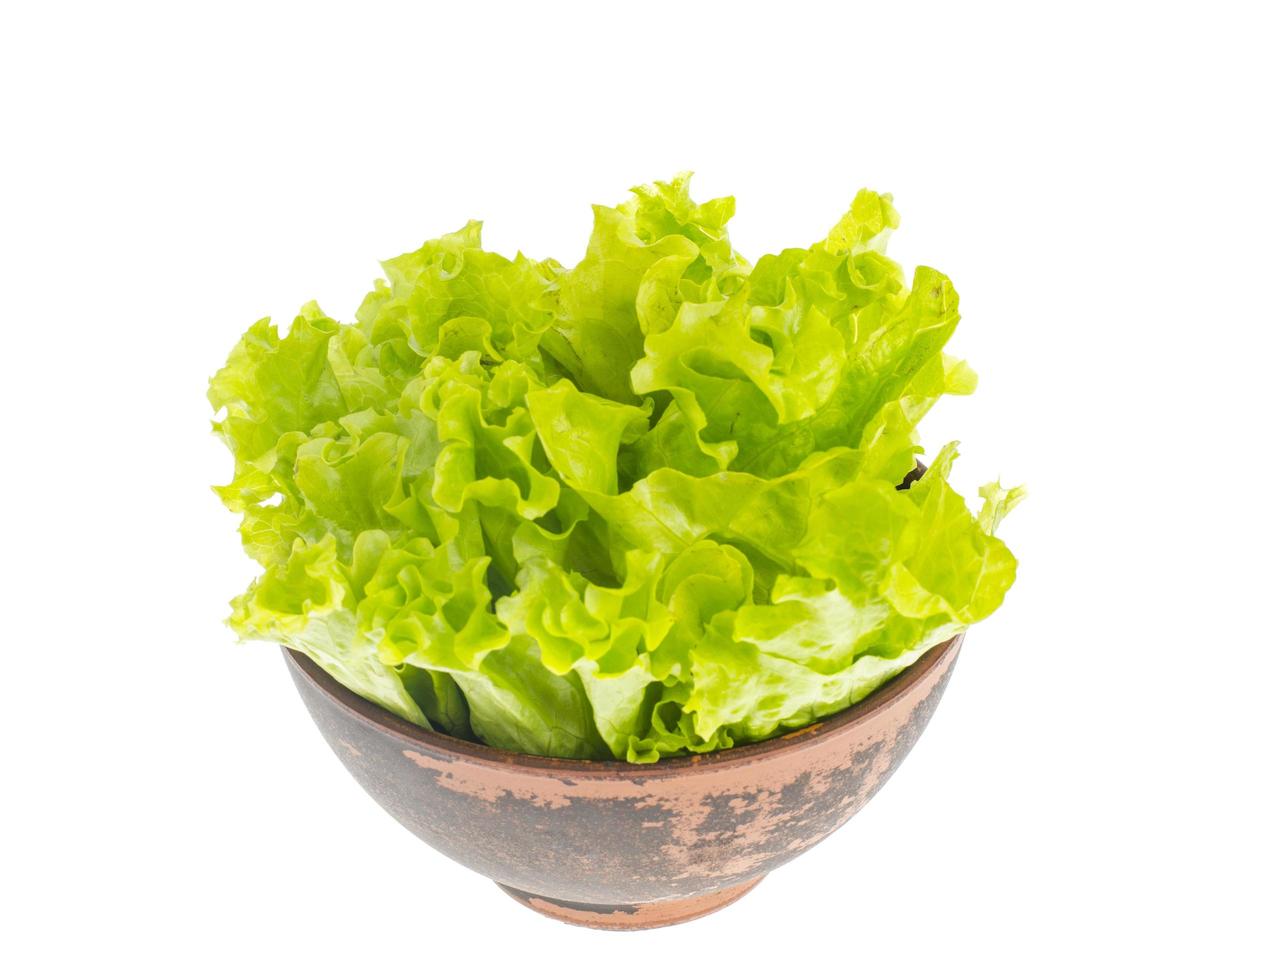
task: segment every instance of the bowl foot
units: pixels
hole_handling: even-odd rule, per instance
[[[540,896],[500,883],[499,887],[521,904],[541,914],[570,924],[608,930],[641,930],[673,925],[707,915],[729,905],[745,895],[761,881],[764,875],[720,890],[690,897],[668,899],[638,904],[605,904],[574,902]]]

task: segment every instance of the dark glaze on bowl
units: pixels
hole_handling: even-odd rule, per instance
[[[916,663],[859,704],[814,725],[762,743],[647,765],[543,758],[503,751],[422,729],[347,691],[303,655],[287,649],[285,662],[321,734],[364,789],[400,823],[443,854],[492,879],[519,902],[543,914],[572,923],[607,929],[637,929],[668,925],[705,915],[737,900],[771,870],[801,854],[839,828],[872,797],[897,768],[924,730],[950,677],[963,638],[959,636],[925,653]]]

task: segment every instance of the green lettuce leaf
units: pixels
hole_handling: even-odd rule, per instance
[[[249,328],[209,387],[216,432],[234,454],[233,478],[216,493],[241,519],[242,544],[263,572],[232,605],[231,625],[245,638],[278,641],[303,652],[348,688],[419,725],[531,754],[644,762],[751,742],[799,727],[860,701],[935,645],[995,612],[1015,579],[1016,560],[995,532],[1024,492],[989,483],[976,513],[948,482],[957,444],[946,446],[914,484],[899,490],[921,451],[916,426],[942,395],[973,392],[975,372],[944,350],[959,321],[957,293],[944,274],[918,266],[909,282],[883,249],[898,220],[889,197],[864,190],[821,241],[746,262],[727,235],[733,198],[695,203],[686,176],[641,187],[618,208],[596,207],[588,250],[575,268],[485,251],[477,221],[390,261],[351,323],[337,323],[309,302],[285,333],[265,319]]]

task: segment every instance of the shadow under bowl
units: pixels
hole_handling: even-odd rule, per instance
[[[538,912],[570,923],[605,929],[641,929],[674,924],[708,914],[740,898],[767,874],[829,836],[864,806],[894,772],[924,730],[949,679],[963,639],[961,635],[929,650],[913,665],[857,705],[803,729],[753,745],[648,764],[551,759],[510,752],[424,730],[349,692],[301,653],[285,649],[287,667],[321,734],[362,787],[405,828],[453,860],[496,881],[511,897]]]

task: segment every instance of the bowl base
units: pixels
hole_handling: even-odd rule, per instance
[[[724,889],[690,897],[669,899],[639,904],[598,904],[575,902],[540,896],[500,883],[499,887],[519,903],[541,914],[570,924],[605,930],[641,930],[673,925],[702,917],[730,905],[745,895],[763,879],[763,875]]]

